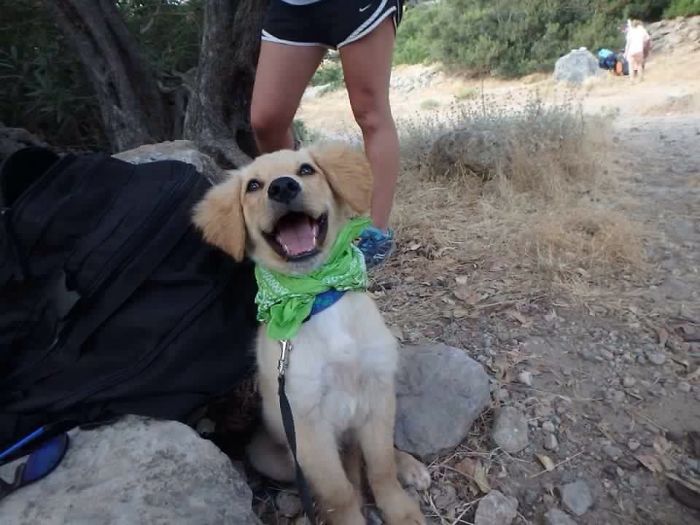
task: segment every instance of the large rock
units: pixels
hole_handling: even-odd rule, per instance
[[[446,133],[438,138],[433,144],[428,156],[427,162],[431,175],[439,177],[466,172],[470,172],[486,180],[493,176],[498,167],[509,161],[507,142],[503,134],[499,134],[488,130],[460,129]]]
[[[12,494],[0,502],[0,522],[4,525],[58,525],[69,524],[92,525],[145,525],[168,524],[207,525],[246,525],[259,523],[252,511],[252,494],[243,477],[233,466],[229,458],[212,443],[202,439],[189,427],[179,423],[128,417],[112,425],[89,431],[72,432],[69,450],[59,467],[47,477]]]
[[[474,421],[489,403],[490,393],[488,377],[481,364],[471,359],[460,349],[440,344],[402,348],[399,370],[397,377],[397,409],[395,435],[396,444],[401,449],[427,459],[456,446],[465,439]]]
[[[648,25],[647,29],[651,37],[652,43],[652,54],[663,52],[673,52],[678,50],[693,51],[700,49],[700,16],[693,17],[680,17],[672,19],[665,19]]]
[[[588,77],[595,77],[604,74],[599,67],[597,58],[585,48],[581,48],[577,50],[573,50],[556,61],[554,73],[555,80],[576,85],[581,85]]]
[[[193,142],[186,140],[176,140],[172,141],[145,145],[112,155],[116,158],[135,164],[139,164],[164,160],[175,160],[187,163],[192,165],[213,183],[221,182],[226,176],[226,172],[219,167],[211,157],[199,151]]]

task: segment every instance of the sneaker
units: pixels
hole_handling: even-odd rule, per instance
[[[364,256],[367,269],[377,266],[385,261],[391,254],[395,248],[395,244],[393,231],[389,229],[385,232],[375,227],[371,226],[362,231],[359,239],[358,246]]]

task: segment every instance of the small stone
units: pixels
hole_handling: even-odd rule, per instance
[[[553,410],[550,404],[540,403],[535,406],[534,414],[538,418],[547,418],[553,416]]]
[[[647,353],[647,359],[653,364],[657,366],[663,365],[666,361],[666,354],[660,351],[651,352]]]
[[[613,480],[617,478],[617,468],[615,464],[608,464],[603,467],[602,471],[608,478]]]
[[[567,509],[577,516],[581,516],[587,512],[593,504],[593,497],[590,489],[586,482],[580,479],[576,481],[565,485],[560,489],[562,502]]]
[[[499,412],[496,418],[492,432],[492,437],[497,446],[501,448],[505,451],[512,454],[519,452],[525,448],[529,444],[528,431],[528,424],[526,419],[523,414],[513,407],[504,407]]]
[[[546,512],[544,516],[545,521],[545,525],[576,525],[576,522],[567,514],[559,509],[553,508]]]
[[[628,440],[627,444],[628,448],[632,451],[635,451],[639,449],[641,445],[639,441],[633,438]]]
[[[614,354],[611,352],[605,349],[601,349],[599,353],[604,359],[610,361],[614,360]]]
[[[555,430],[555,425],[550,421],[545,421],[542,425],[542,430],[545,432],[550,433],[554,433],[556,429]]]
[[[299,497],[295,494],[283,491],[278,493],[275,499],[276,508],[281,516],[292,518],[300,514],[302,510],[302,505]]]
[[[630,376],[625,376],[622,381],[622,385],[626,388],[630,388],[634,386],[637,382],[635,378]]]
[[[622,391],[614,389],[612,389],[607,392],[607,396],[610,401],[619,404],[624,402],[626,397],[625,393]]]
[[[558,449],[558,441],[555,435],[551,433],[550,433],[545,436],[544,443],[543,445],[546,450],[554,451]]]
[[[532,373],[528,371],[523,371],[518,374],[518,382],[521,382],[520,383],[528,386],[532,386]]]
[[[617,461],[623,455],[623,451],[618,447],[614,445],[607,445],[603,447],[603,451],[608,457],[614,461]]]
[[[687,382],[682,381],[678,385],[678,390],[684,393],[689,393],[691,390],[691,385]]]
[[[491,490],[479,503],[476,512],[474,521],[475,525],[510,525],[517,515],[518,502],[516,498],[506,496],[498,490]]]
[[[641,482],[638,476],[634,475],[630,475],[628,482],[631,487],[635,488],[639,487]]]
[[[454,506],[457,501],[457,492],[455,486],[449,483],[447,483],[434,485],[430,490],[431,496],[436,507],[442,510],[447,510],[451,507]]]

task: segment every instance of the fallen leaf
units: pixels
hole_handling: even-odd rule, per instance
[[[655,437],[653,444],[653,448],[658,454],[663,455],[667,454],[670,449],[671,449],[672,445],[665,437],[659,435]]]
[[[470,287],[465,285],[463,286],[458,286],[454,291],[454,296],[470,305],[474,305],[482,300],[482,295],[478,292]]]
[[[694,380],[700,377],[700,367],[698,367],[695,371],[689,374],[684,378],[689,381],[691,380]]]
[[[487,478],[487,473],[485,468],[479,459],[477,460],[474,475],[474,480],[482,493],[486,494],[490,492],[491,488]]]
[[[656,474],[663,472],[663,467],[661,463],[656,456],[645,454],[640,454],[634,456],[641,464],[651,472]]]
[[[672,361],[673,361],[685,367],[686,371],[690,369],[690,363],[688,360],[684,359],[677,358],[673,356],[671,356]]]
[[[495,361],[489,367],[494,373],[497,379],[503,383],[510,383],[512,380],[512,370],[508,360],[502,357],[500,357],[495,359]]]
[[[662,327],[656,328],[656,332],[658,340],[658,344],[663,348],[666,344],[668,340],[669,335],[667,330]]]
[[[469,316],[470,314],[469,310],[468,310],[461,308],[457,308],[453,310],[452,315],[453,313],[453,318],[457,319],[461,319]]]
[[[673,497],[688,507],[700,510],[700,483],[696,480],[687,480],[668,472],[665,476],[669,479],[668,486],[670,492]]]
[[[513,309],[508,311],[508,315],[519,322],[522,326],[526,328],[532,326],[532,319],[526,316],[517,310]]]
[[[683,323],[675,327],[675,331],[680,335],[685,342],[695,342],[700,341],[700,329],[694,326],[689,323]]]
[[[473,479],[475,474],[477,460],[467,457],[455,465],[455,469],[469,478]]]
[[[421,243],[412,243],[408,248],[409,251],[416,251],[422,246]]]
[[[554,462],[553,461],[549,456],[542,454],[536,454],[537,458],[545,469],[546,471],[550,472],[554,470],[555,466]]]
[[[507,265],[505,262],[501,261],[493,261],[488,268],[489,271],[494,272],[498,272],[507,269]]]

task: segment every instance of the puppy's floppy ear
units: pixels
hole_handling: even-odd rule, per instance
[[[193,222],[201,230],[206,241],[220,248],[229,254],[237,261],[242,261],[245,254],[246,232],[241,200],[241,178],[236,172],[232,172],[228,180],[211,188],[194,208]]]
[[[362,151],[344,144],[332,143],[332,144],[312,146],[309,151],[313,159],[323,172],[333,192],[349,205],[354,212],[361,214],[369,212],[371,202],[372,174],[367,158]]]

